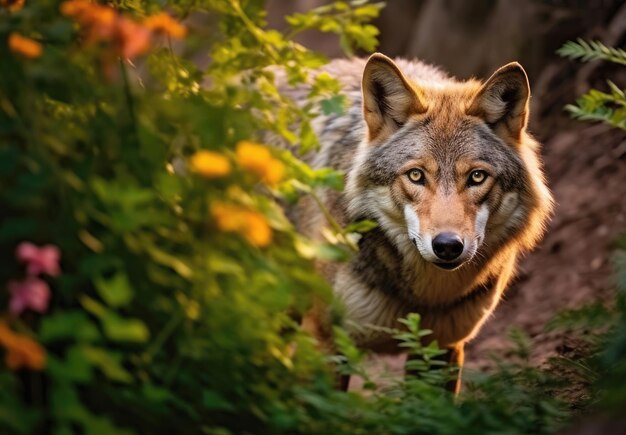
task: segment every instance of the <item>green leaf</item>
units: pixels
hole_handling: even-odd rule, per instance
[[[116,342],[129,342],[144,343],[148,340],[150,335],[147,327],[143,321],[136,319],[125,319],[113,312],[109,311],[101,317],[101,320],[105,335],[109,339]]]
[[[372,220],[363,220],[356,222],[352,223],[345,227],[345,232],[349,232],[362,233],[370,231],[378,227],[378,223]]]
[[[317,137],[309,122],[303,122],[301,126],[300,133],[300,152],[304,154],[310,151],[317,149],[319,145],[319,142]]]
[[[64,312],[58,312],[42,317],[39,335],[40,340],[44,343],[51,343],[62,340],[68,340],[90,342],[98,340],[100,336],[98,329],[91,319],[83,311],[68,311]]]
[[[344,186],[344,175],[342,172],[335,170],[331,168],[323,168],[314,170],[313,175],[313,179],[312,183],[316,186],[321,187],[327,187],[339,191],[343,190]]]
[[[235,407],[218,393],[214,391],[210,390],[204,390],[202,394],[202,405],[206,408],[213,410],[234,411]]]
[[[341,115],[344,113],[346,100],[345,96],[341,95],[336,95],[327,99],[321,100],[320,104],[322,109],[322,112],[326,115],[336,114],[337,115]]]
[[[75,422],[82,422],[84,419],[89,417],[90,413],[79,398],[75,387],[68,383],[67,382],[53,384],[50,393],[50,403],[52,415],[57,419],[62,421],[67,420]]]
[[[109,309],[102,304],[87,296],[83,295],[80,299],[81,303],[85,309],[94,315],[99,319],[106,337],[112,341],[117,342],[131,342],[142,343],[147,341],[150,335],[147,327],[141,320],[124,318],[115,312]]]
[[[237,262],[225,256],[212,255],[208,258],[207,265],[208,269],[216,273],[224,274],[233,275],[240,277],[245,277],[245,272],[242,266]]]
[[[102,372],[109,380],[125,383],[129,383],[133,379],[131,375],[120,363],[121,357],[119,354],[108,351],[106,349],[92,346],[83,346],[77,349],[82,355]]]
[[[338,245],[327,243],[318,243],[302,238],[297,238],[295,241],[296,248],[299,254],[305,258],[332,261],[347,261],[351,256],[350,252]]]
[[[47,361],[46,370],[54,379],[67,381],[74,383],[87,383],[91,381],[93,376],[92,365],[90,361],[85,356],[79,346],[74,346],[69,349],[64,359],[59,359],[50,355]]]
[[[129,282],[126,274],[122,272],[117,272],[112,278],[106,279],[101,277],[93,279],[95,286],[99,294],[106,303],[111,307],[115,308],[128,305],[131,301],[134,294]]]
[[[157,187],[160,193],[168,200],[174,200],[177,196],[181,194],[183,187],[181,178],[179,176],[167,173],[161,173],[157,179]]]
[[[619,48],[608,47],[600,42],[598,41],[586,41],[578,37],[577,42],[569,41],[564,44],[557,52],[560,56],[575,59],[579,58],[584,61],[599,60],[604,60],[624,65],[626,65],[626,51]]]
[[[192,270],[184,261],[177,257],[151,244],[149,244],[146,249],[151,258],[157,263],[171,268],[175,271],[181,276],[185,278],[191,278],[193,274]]]
[[[114,271],[123,267],[123,263],[121,259],[111,254],[105,253],[98,254],[86,255],[81,259],[79,269],[82,274],[90,277]]]

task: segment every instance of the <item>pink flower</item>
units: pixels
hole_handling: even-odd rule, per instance
[[[50,290],[48,284],[44,281],[33,276],[29,276],[22,281],[10,281],[8,284],[8,289],[11,294],[11,298],[9,306],[10,312],[17,315],[21,314],[25,309],[31,309],[40,313],[47,311],[50,298]]]
[[[57,246],[49,245],[39,247],[29,242],[21,242],[16,249],[16,258],[27,265],[27,273],[30,275],[37,275],[41,273],[45,273],[51,276],[56,276],[60,274],[59,259],[60,261],[60,251]]]

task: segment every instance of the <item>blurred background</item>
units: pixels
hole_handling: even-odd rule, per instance
[[[504,300],[468,350],[468,367],[484,370],[493,366],[490,352],[504,358],[510,350],[505,331],[511,326],[523,329],[533,340],[532,361],[540,364],[556,354],[572,357],[577,348],[564,333],[547,333],[543,326],[559,311],[580,306],[597,298],[608,299],[613,293],[612,253],[616,239],[626,231],[626,134],[601,124],[573,121],[563,108],[592,87],[607,91],[607,77],[621,88],[626,87],[623,69],[605,62],[580,63],[562,58],[555,53],[565,42],[579,38],[600,41],[609,46],[624,48],[626,41],[626,2],[611,0],[586,1],[582,0],[486,0],[476,1],[446,0],[390,0],[375,23],[380,30],[378,51],[392,57],[416,58],[438,66],[460,79],[476,77],[485,79],[500,66],[514,60],[520,62],[528,72],[532,93],[530,130],[542,141],[546,173],[557,202],[556,213],[541,247],[522,261],[516,282],[507,292]],[[284,15],[302,12],[329,2],[318,0],[268,1],[270,27],[285,29]],[[309,31],[298,37],[299,42],[330,57],[339,57],[342,53],[336,36]]]

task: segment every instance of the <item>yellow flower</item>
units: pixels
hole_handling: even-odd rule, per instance
[[[179,23],[166,13],[161,12],[157,14],[147,17],[143,23],[146,28],[158,33],[160,32],[177,39],[185,38],[187,31],[186,27]]]
[[[240,141],[237,145],[236,150],[236,154],[239,165],[243,168],[252,172],[268,184],[276,184],[281,180],[284,174],[284,165],[278,160],[273,158],[270,152],[265,146],[249,141]]]
[[[219,229],[225,232],[239,232],[252,246],[263,247],[270,245],[272,238],[272,231],[265,217],[261,214],[255,211],[249,209],[234,205],[222,203],[217,203],[212,206],[212,214]]]
[[[283,163],[273,158],[268,164],[265,169],[264,177],[262,177],[265,182],[271,185],[277,184],[283,178],[284,172],[284,168]]]
[[[270,245],[272,238],[272,231],[265,217],[259,213],[255,212],[249,212],[247,218],[247,224],[243,232],[244,235],[251,244],[258,247],[264,247]]]
[[[9,37],[8,43],[10,50],[27,58],[33,59],[41,56],[42,52],[42,45],[38,42],[32,39],[23,36],[17,33],[11,33]]]
[[[241,141],[237,144],[236,151],[236,155],[239,163],[244,169],[248,169],[254,171],[263,171],[265,167],[272,158],[271,154],[267,148],[259,144],[248,141]]]
[[[241,227],[245,226],[245,217],[241,212],[242,208],[231,205],[222,203],[217,203],[212,206],[212,213],[218,227],[221,231],[229,232],[238,231]]]
[[[7,9],[11,12],[15,12],[20,10],[24,7],[25,0],[0,0],[0,6]]]
[[[45,351],[41,345],[26,336],[19,335],[10,330],[4,322],[0,322],[0,344],[6,349],[5,358],[5,363],[10,369],[15,370],[23,367],[35,370],[42,370],[45,365]]]
[[[231,169],[229,160],[221,154],[205,150],[202,150],[195,153],[190,160],[190,165],[192,170],[202,176],[208,178],[216,178],[225,176],[229,174]]]

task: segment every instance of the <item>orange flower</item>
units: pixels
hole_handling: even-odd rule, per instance
[[[265,146],[249,141],[241,141],[237,145],[236,152],[237,159],[241,167],[252,172],[268,184],[276,184],[281,180],[284,174],[284,165],[278,160],[273,158],[269,151]]]
[[[42,45],[38,42],[32,39],[22,36],[17,33],[11,33],[9,37],[8,43],[10,50],[27,58],[33,59],[41,56],[43,50]]]
[[[237,144],[236,151],[236,155],[240,165],[244,168],[254,171],[264,170],[265,167],[272,158],[271,154],[267,148],[259,144],[248,141],[241,141]]]
[[[272,232],[267,221],[264,216],[259,213],[250,211],[247,215],[247,224],[243,233],[246,238],[253,246],[262,247],[268,246],[271,242],[272,238]]]
[[[69,0],[62,3],[60,7],[61,13],[64,15],[74,17],[80,15],[85,12],[97,5],[93,4],[87,0]]]
[[[243,235],[252,246],[263,247],[270,245],[272,238],[272,231],[265,217],[258,212],[235,205],[220,203],[215,203],[212,208],[212,214],[219,229],[225,232],[237,232]]]
[[[25,0],[0,0],[0,6],[7,9],[11,12],[15,12],[20,10],[24,7]]]
[[[118,15],[113,8],[92,3],[86,0],[70,0],[65,2],[61,6],[61,10],[62,14],[71,17],[80,24],[86,36],[86,40],[90,43],[111,39],[116,32]]]
[[[264,172],[263,180],[267,183],[271,185],[277,184],[283,178],[284,172],[284,165],[279,161],[273,158],[268,164],[265,169],[265,174]]]
[[[115,42],[120,55],[124,58],[131,59],[148,51],[150,47],[150,34],[149,30],[141,26],[129,19],[123,17],[118,19],[117,31],[115,35]]]
[[[179,23],[166,13],[161,12],[157,14],[147,17],[143,23],[145,27],[157,33],[163,33],[177,39],[181,39],[186,36],[187,30],[185,26]]]
[[[71,0],[64,2],[61,6],[61,10],[62,14],[73,18],[82,25],[81,26],[87,30],[87,36],[91,41],[104,39],[110,37],[114,31],[117,14],[113,8],[92,3],[86,0]]]
[[[208,178],[216,178],[225,176],[229,174],[231,169],[229,160],[221,154],[205,150],[202,150],[195,153],[190,160],[190,165],[192,170],[202,176]]]
[[[240,207],[223,203],[217,203],[212,206],[212,213],[220,230],[227,232],[239,231],[239,229],[245,227],[246,222],[245,219],[246,215],[242,212],[246,210]]]
[[[111,43],[116,54],[129,59],[145,53],[150,47],[150,30],[129,19],[122,16],[111,7],[92,3],[86,0],[68,0],[61,5],[61,11],[64,15],[69,16],[79,23],[85,34],[88,43],[107,42]]]
[[[0,322],[0,344],[6,349],[5,362],[10,369],[15,370],[24,367],[33,370],[42,370],[45,365],[45,351],[42,346],[27,336],[19,335],[10,330],[4,322]]]

